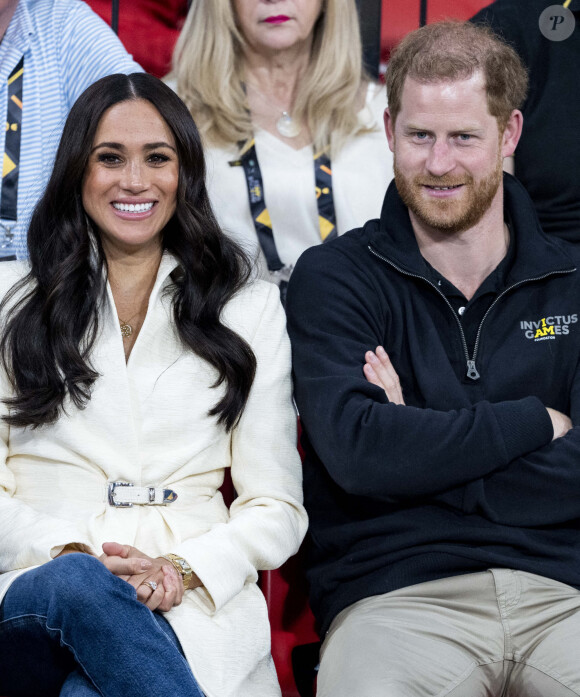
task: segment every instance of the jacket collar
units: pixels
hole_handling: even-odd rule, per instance
[[[506,215],[510,219],[515,240],[515,259],[508,278],[509,284],[515,283],[552,273],[568,272],[576,269],[576,263],[569,254],[565,244],[560,240],[546,235],[542,230],[531,200],[524,188],[517,179],[504,172],[504,204]],[[373,248],[408,273],[425,276],[426,263],[421,254],[412,228],[408,210],[400,198],[393,179],[388,189],[383,205],[379,225],[369,229],[369,241]]]
[[[179,265],[179,263],[176,258],[171,252],[164,250],[158,271],[156,281],[153,289],[152,294],[157,291],[163,286],[170,275]]]
[[[148,303],[149,307],[154,306],[165,288],[172,283],[170,276],[173,271],[180,265],[177,259],[169,252],[165,250],[163,253],[157,273],[156,279],[150,295]],[[110,308],[115,326],[117,323],[117,316],[115,303],[110,284],[107,279],[106,288],[106,292]],[[105,268],[102,273],[106,273]]]

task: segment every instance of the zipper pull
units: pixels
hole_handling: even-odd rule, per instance
[[[477,380],[481,377],[477,370],[475,365],[475,361],[473,360],[467,360],[467,377],[468,377],[473,380]]]

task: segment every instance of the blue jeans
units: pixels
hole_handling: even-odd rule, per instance
[[[137,600],[135,589],[126,582],[110,573],[98,559],[85,554],[68,554],[19,576],[10,587],[0,607],[0,695],[17,697],[29,695],[51,697],[59,694],[63,697],[158,697],[165,694],[174,697],[204,697],[182,653],[178,639],[162,614],[152,612]]]

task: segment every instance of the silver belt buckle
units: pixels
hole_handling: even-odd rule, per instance
[[[120,481],[115,481],[113,482],[109,482],[108,491],[108,501],[111,506],[116,507],[132,507],[134,503],[126,502],[116,502],[114,495],[115,489],[118,487],[131,487],[135,486],[132,483]]]
[[[177,493],[171,489],[163,489],[150,486],[148,487],[135,487],[133,483],[122,481],[114,481],[108,483],[108,503],[114,507],[124,507],[129,508],[135,505],[166,505],[175,501],[178,497]],[[131,501],[118,501],[115,495],[115,490],[120,487],[133,487],[134,491],[132,496],[125,496],[125,498],[134,499]],[[162,491],[162,500],[156,503],[156,494]],[[119,498],[123,498],[122,492],[118,491]]]

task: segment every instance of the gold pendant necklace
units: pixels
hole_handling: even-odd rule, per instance
[[[134,330],[130,322],[139,314],[140,310],[132,316],[126,321],[122,320],[118,315],[118,319],[120,323],[120,328],[122,337],[125,338],[130,337],[133,333]]]
[[[133,332],[133,328],[132,327],[129,323],[124,321],[119,318],[120,326],[121,333],[123,338],[125,338],[131,336]]]

